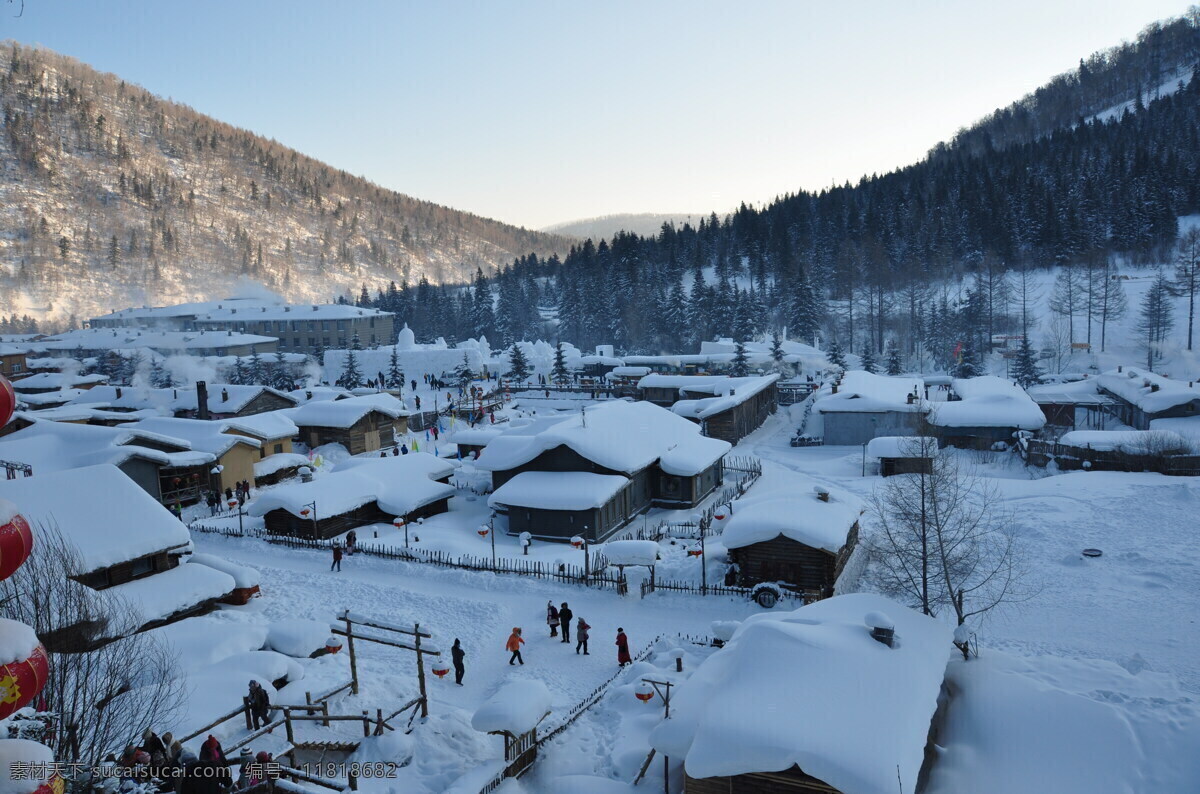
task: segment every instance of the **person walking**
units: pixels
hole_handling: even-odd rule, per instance
[[[573,613],[569,608],[567,603],[563,602],[559,609],[559,615],[560,627],[562,631],[562,637],[561,642],[570,644],[570,622],[573,617]]]
[[[266,690],[257,681],[252,679],[249,683],[249,691],[248,698],[254,730],[269,723],[269,696]]]
[[[579,654],[582,647],[583,655],[589,655],[588,650],[588,641],[590,634],[589,632],[591,627],[581,616],[577,622],[577,633],[576,631],[577,640],[576,653]]]
[[[628,644],[628,639],[622,628],[619,627],[615,645],[616,644],[618,651],[618,664],[622,667],[632,662]]]
[[[558,627],[560,623],[560,617],[558,609],[553,605],[552,601],[548,601],[547,606],[547,622],[550,628],[550,637],[558,637]]]
[[[225,759],[225,755],[220,743],[211,733],[200,747],[199,760],[204,761],[210,761],[223,762]]]
[[[347,556],[352,556],[356,548],[357,538],[355,530],[350,530],[346,536],[346,552]]]
[[[464,663],[465,653],[461,646],[459,638],[455,638],[451,649],[452,659],[455,675],[455,683],[460,686],[463,685],[462,681],[465,671]]]
[[[522,666],[524,663],[521,655],[520,648],[525,642],[521,636],[521,629],[518,627],[514,627],[512,633],[508,639],[506,645],[506,650],[511,651],[512,655],[508,664],[512,665],[516,662],[520,662]]]
[[[343,555],[343,551],[341,545],[335,543],[332,548],[332,554],[333,556],[330,571],[334,571],[336,569],[339,573],[341,570],[341,563]]]

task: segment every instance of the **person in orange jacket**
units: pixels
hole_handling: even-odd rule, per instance
[[[513,665],[516,661],[523,665],[524,663],[521,655],[520,648],[525,642],[521,636],[521,629],[518,627],[514,627],[512,633],[508,639],[505,648],[513,653],[508,664]]]

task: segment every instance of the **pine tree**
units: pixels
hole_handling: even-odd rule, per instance
[[[958,378],[969,378],[981,375],[982,371],[973,338],[968,337],[961,344],[958,360],[953,369],[954,376]]]
[[[399,363],[397,346],[393,344],[389,359],[388,370],[386,374],[386,385],[392,389],[402,389],[404,384],[405,377]]]
[[[782,373],[784,369],[784,361],[785,353],[783,347],[781,335],[776,331],[772,336],[771,355],[776,371]]]
[[[234,366],[232,371],[227,378],[228,382],[235,385],[239,385],[247,383],[247,369],[242,356],[235,356]]]
[[[843,370],[847,367],[844,355],[836,338],[830,341],[828,349],[826,352],[826,356],[830,364]]]
[[[351,348],[347,353],[345,365],[341,374],[337,380],[337,385],[343,388],[351,390],[358,388],[362,385],[363,379],[359,366],[357,358],[357,348]]]
[[[285,355],[282,351],[276,351],[275,358],[270,373],[269,380],[272,386],[277,389],[283,391],[289,391],[294,388],[293,379],[286,360]]]
[[[1139,333],[1146,352],[1146,365],[1148,369],[1153,370],[1154,361],[1162,356],[1161,346],[1174,326],[1170,286],[1161,271],[1143,298],[1137,329]]]
[[[1192,227],[1180,239],[1175,262],[1177,291],[1188,298],[1187,340],[1187,350],[1193,350],[1193,333],[1195,314],[1195,306],[1197,294],[1200,290],[1200,228]]]
[[[509,351],[509,370],[504,374],[519,384],[527,381],[530,375],[530,369],[528,361],[519,345],[514,342]]]
[[[872,348],[869,344],[863,348],[863,350],[860,356],[862,369],[871,373],[875,373],[877,369],[877,365]]]
[[[1027,338],[1023,337],[1019,346],[1012,371],[1012,377],[1024,388],[1041,383],[1043,379],[1043,374],[1035,356],[1032,346]]]
[[[354,350],[360,351],[363,349],[358,332],[357,331],[352,335],[351,345],[351,349]]]
[[[886,373],[890,376],[896,376],[901,374],[903,370],[899,345],[893,337],[887,340],[886,349]]]
[[[804,269],[801,267],[791,287],[791,296],[786,313],[788,334],[791,338],[811,342],[816,334],[823,314],[823,307],[819,298],[808,279]]]
[[[111,237],[107,257],[110,268],[114,270],[118,267],[120,260],[120,249],[116,235],[114,233]]]
[[[312,356],[318,366],[322,367],[324,366],[325,352],[325,348],[321,337],[317,337],[317,341]]]
[[[454,369],[453,375],[458,386],[464,389],[469,386],[476,376],[470,365],[467,353],[464,352],[462,360]]]
[[[563,384],[570,380],[570,372],[566,364],[565,351],[563,344],[560,340],[556,345],[553,365],[551,374],[554,382],[559,384]]]
[[[738,340],[735,346],[734,358],[732,359],[731,374],[734,377],[746,377],[749,373],[749,361],[746,346],[744,341]]]
[[[256,346],[251,345],[251,352],[246,371],[246,382],[250,384],[259,385],[265,385],[267,381],[265,367],[261,357],[257,352]]]
[[[149,375],[150,383],[153,388],[170,388],[174,385],[172,376],[168,370],[163,366],[162,359],[157,356],[152,356]]]

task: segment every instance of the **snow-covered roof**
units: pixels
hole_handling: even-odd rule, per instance
[[[857,794],[890,794],[915,791],[951,647],[951,631],[940,623],[879,595],[861,593],[832,597],[787,613],[759,613],[745,620],[725,646],[705,660],[672,696],[672,716],[651,732],[650,742],[662,755],[683,759],[688,775],[698,778],[781,771],[795,766],[839,791]],[[870,613],[884,613],[894,624],[897,642],[891,648],[873,639],[865,622]]]
[[[118,320],[132,323],[138,320],[150,320],[181,317],[192,317],[231,307],[241,307],[245,309],[274,304],[278,301],[255,298],[226,298],[221,300],[183,303],[169,306],[157,307],[144,306],[127,308],[94,318],[92,320],[109,321]]]
[[[308,304],[306,305],[263,305],[251,307],[227,305],[211,309],[197,316],[196,323],[238,321],[253,322],[267,320],[273,321],[280,320],[327,320],[385,316],[391,314],[376,309],[345,304]]]
[[[254,463],[253,467],[255,478],[266,477],[288,468],[298,467],[309,464],[308,458],[303,455],[295,453],[278,453],[266,457]]]
[[[455,444],[475,446],[485,446],[506,431],[503,425],[482,425],[475,427],[465,427],[456,431],[445,439]]]
[[[260,584],[261,576],[256,569],[241,565],[217,555],[202,553],[193,553],[190,558],[189,563],[204,565],[226,573],[234,579],[238,588],[250,588]]]
[[[610,356],[596,354],[580,356],[579,361],[580,365],[596,365],[611,366],[621,368],[624,362],[621,358]]]
[[[814,548],[822,549],[835,554],[845,545],[849,531],[858,520],[865,506],[857,497],[845,492],[814,485],[810,488],[796,487],[783,496],[773,492],[767,496],[736,501],[721,535],[721,542],[729,549],[740,548],[782,536]],[[817,488],[829,494],[829,502],[818,499]]]
[[[199,604],[228,595],[237,587],[233,576],[205,565],[194,563],[184,563],[175,568],[108,588],[100,592],[107,598],[118,598],[131,609],[140,620],[140,625],[167,618],[178,613],[189,610]]]
[[[273,394],[292,404],[296,404],[296,400],[289,394],[266,386],[213,383],[208,383],[207,388],[207,405],[210,413],[234,413],[243,409],[252,401],[265,393]],[[171,390],[175,395],[171,405],[174,410],[197,410],[198,406],[197,394],[195,388]]]
[[[300,518],[306,505],[316,502],[318,519],[346,513],[375,501],[381,510],[394,516],[403,516],[433,502],[454,496],[454,486],[434,481],[434,477],[443,477],[453,470],[452,465],[427,453],[417,452],[408,455],[383,458],[354,458],[343,462],[329,472],[318,476],[308,483],[289,483],[270,489],[252,501],[246,509],[251,516],[262,516],[275,509],[283,509]]]
[[[672,389],[678,391],[686,389],[693,392],[702,391],[711,391],[721,384],[730,380],[728,376],[718,375],[678,375],[655,373],[650,373],[641,378],[636,386],[640,389],[654,388],[661,389]]]
[[[184,453],[197,464],[213,460],[213,455],[192,451],[187,440],[143,430],[40,420],[35,415],[27,414],[26,418],[34,419],[33,424],[0,439],[0,457],[33,465],[35,474],[107,463],[118,465],[133,457],[143,458],[165,466],[187,465],[180,456]],[[165,452],[142,445],[142,442],[175,447],[178,452]]]
[[[732,448],[727,442],[702,436],[697,425],[649,402],[612,401],[587,408],[585,415],[576,414],[548,424],[535,422],[523,430],[515,427],[489,443],[475,463],[478,468],[493,471],[510,469],[528,462],[544,452],[559,446],[566,446],[585,458],[607,469],[632,474],[665,457],[669,458],[673,475],[690,476],[700,473],[716,462]]]
[[[33,407],[42,406],[51,406],[65,404],[77,398],[82,394],[86,394],[86,390],[78,389],[61,389],[63,390],[37,393],[23,393],[17,394],[17,401]]]
[[[1196,400],[1200,400],[1200,389],[1191,383],[1172,379],[1142,369],[1126,368],[1120,372],[1113,370],[1100,375],[1096,378],[1097,386],[1136,406],[1146,413],[1157,413]]]
[[[58,773],[53,750],[42,744],[28,739],[6,739],[0,742],[0,794],[32,794],[43,786],[52,791],[50,782]],[[16,769],[16,765],[21,765],[21,770]]]
[[[40,474],[36,468],[33,477],[8,481],[0,480],[0,497],[16,503],[37,534],[44,527],[56,527],[61,536],[75,549],[86,573],[187,544],[190,538],[188,530],[163,506],[113,465],[99,465]]]
[[[1117,430],[1113,431],[1081,430],[1067,432],[1058,439],[1059,443],[1070,446],[1089,448],[1100,451],[1115,451],[1130,454],[1148,454],[1168,448],[1187,450],[1191,448],[1193,442],[1179,433],[1157,426],[1157,422],[1170,420],[1156,420],[1156,427],[1150,430]]]
[[[909,376],[889,376],[879,375],[862,370],[850,370],[843,374],[837,393],[822,397],[816,404],[816,409],[822,413],[843,412],[867,412],[876,413],[892,411],[916,412],[927,410],[919,398],[923,395],[924,383],[920,378]],[[916,394],[917,398],[910,404],[908,396]]]
[[[302,389],[296,389],[288,393],[300,406],[312,402],[319,402],[337,400],[352,397],[351,392],[341,387],[321,386],[313,386]]]
[[[286,414],[281,411],[271,411],[243,417],[234,417],[217,420],[224,432],[242,432],[266,440],[284,438],[291,438],[297,435],[298,429],[293,420]]]
[[[724,384],[717,384],[703,390],[712,391],[717,395],[709,398],[679,400],[670,408],[673,412],[682,416],[704,419],[726,411],[748,400],[774,384],[779,378],[778,373],[764,376],[739,378],[728,378]],[[692,389],[685,387],[681,390],[690,393]]]
[[[878,459],[885,458],[908,458],[927,457],[937,452],[938,444],[936,438],[917,436],[882,436],[871,439],[867,443],[865,453],[867,457]]]
[[[381,412],[394,419],[410,413],[398,399],[387,393],[380,393],[342,399],[309,402],[292,411],[290,417],[298,427],[314,426],[323,427],[349,428],[373,411]]]
[[[535,679],[519,679],[506,682],[472,716],[472,725],[476,730],[486,732],[507,732],[517,735],[533,730],[550,711],[551,695],[545,684]]]
[[[494,507],[498,505],[549,510],[581,511],[601,507],[629,483],[628,478],[618,475],[606,475],[584,472],[546,472],[529,471],[518,474],[495,490],[489,498],[488,505]]]
[[[185,440],[192,450],[207,453],[218,458],[238,444],[257,449],[261,448],[262,442],[255,438],[225,433],[220,423],[205,420],[168,417],[153,417],[130,423],[119,425],[123,429],[151,433]]]
[[[47,351],[72,352],[80,348],[87,350],[131,350],[144,349],[192,352],[240,346],[267,345],[278,341],[276,337],[242,333],[235,331],[169,331],[132,328],[103,328],[79,329],[48,337],[35,343],[39,349]]]
[[[929,421],[933,426],[948,427],[1009,427],[1026,430],[1038,430],[1045,425],[1045,415],[1041,409],[1024,390],[1010,381],[994,376],[981,376],[968,379],[954,379],[952,388],[962,399],[957,401],[939,402],[930,410]]]
[[[602,552],[612,565],[651,566],[656,564],[658,556],[659,546],[657,542],[650,540],[614,540],[603,545]]]
[[[99,374],[83,375],[60,372],[40,372],[12,382],[14,390],[18,393],[34,390],[50,390],[73,389],[107,382],[107,377]]]

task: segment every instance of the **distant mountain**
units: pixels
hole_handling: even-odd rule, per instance
[[[254,280],[294,300],[327,300],[348,292],[357,296],[364,282],[373,292],[393,281],[467,282],[478,267],[488,271],[531,253],[545,256],[566,251],[570,242],[562,236],[523,229],[396,193],[326,165],[278,143],[218,121],[56,53],[9,43],[0,49],[0,95],[4,129],[0,139],[0,294],[5,296],[0,314],[29,314],[40,320],[85,317],[123,306],[225,296],[235,280]]]
[[[595,240],[609,239],[621,231],[629,232],[642,236],[656,236],[664,223],[668,223],[681,226],[685,223],[695,225],[708,213],[674,213],[664,214],[642,213],[625,213],[608,215],[556,224],[543,229],[544,232],[575,237],[582,239],[591,238]]]

